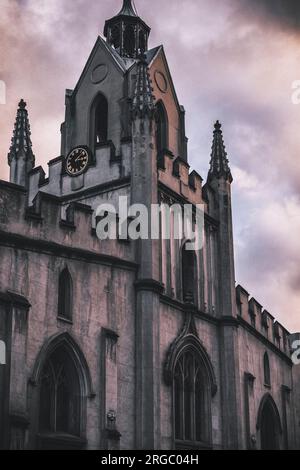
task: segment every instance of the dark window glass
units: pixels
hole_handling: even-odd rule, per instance
[[[158,160],[162,157],[163,152],[168,148],[168,120],[166,111],[164,106],[161,101],[157,103],[156,110],[156,140],[157,150]]]
[[[195,302],[196,298],[195,294],[196,286],[196,257],[194,251],[186,249],[186,244],[182,250],[182,280],[183,296],[183,300],[186,301]]]
[[[100,95],[98,99],[95,111],[95,132],[96,146],[100,144],[107,142],[108,134],[108,103],[106,99],[103,95]]]
[[[57,381],[56,385],[57,389],[56,396],[57,394],[56,417],[56,430],[63,432],[69,432],[69,405],[71,398],[69,394],[69,388],[67,383],[67,373],[65,369],[64,364],[62,364],[57,372],[57,378],[56,376]]]
[[[121,38],[120,31],[120,26],[118,25],[113,28],[111,34],[111,43],[114,48],[120,53]]]
[[[195,391],[194,395],[195,405],[195,412],[196,440],[200,441],[203,434],[203,430],[202,426],[204,419],[204,411],[203,407],[204,399],[203,381],[201,377],[200,369],[198,368],[196,372]]]
[[[134,57],[135,51],[135,32],[132,26],[128,25],[125,29],[124,36],[124,55],[127,57]]]
[[[261,422],[261,450],[279,450],[278,441],[278,427],[277,418],[275,414],[274,410],[270,402],[267,400],[262,411]]]
[[[79,400],[80,394],[80,388],[78,376],[75,366],[68,353],[63,349],[57,349],[48,360],[44,368],[42,375],[40,393],[40,410],[39,415],[40,431],[44,432],[59,433],[65,433],[78,436],[80,433],[80,404]]]
[[[267,352],[264,355],[264,381],[265,385],[271,386],[271,380],[270,367],[269,358]]]
[[[146,50],[146,38],[145,33],[141,31],[139,35],[139,51],[140,53],[144,53]]]
[[[40,413],[40,431],[47,431],[51,429],[51,415],[53,407],[52,399],[54,391],[53,388],[53,381],[52,379],[53,375],[50,363],[48,363],[44,369],[41,381],[41,390]]]
[[[175,435],[176,439],[180,439],[182,434],[181,423],[182,425],[181,415],[182,417],[182,404],[181,402],[182,398],[183,382],[182,384],[183,376],[181,368],[181,364],[182,363],[178,362],[175,372],[174,381],[174,401],[175,423]]]
[[[209,412],[206,401],[205,388],[207,384],[202,373],[201,366],[197,356],[189,352],[180,357],[176,365],[174,377],[174,423],[175,439],[179,441],[192,441],[199,442],[208,440],[205,429],[207,429],[205,425],[206,421],[209,417]]]
[[[193,440],[193,435],[192,428],[193,426],[192,421],[193,415],[192,417],[194,411],[192,405],[192,399],[194,391],[193,383],[195,378],[193,377],[194,371],[194,360],[192,356],[186,354],[185,361],[185,366],[184,389],[184,399],[185,407],[184,411],[185,427],[185,440]]]

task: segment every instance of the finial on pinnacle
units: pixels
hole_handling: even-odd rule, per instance
[[[137,12],[135,7],[136,6],[132,4],[132,0],[123,0],[123,5],[121,10],[119,14],[123,14],[131,16],[137,16]]]
[[[208,181],[212,181],[214,178],[219,180],[222,176],[231,183],[233,181],[230,168],[226,150],[223,138],[222,126],[219,120],[214,124],[214,133],[213,140],[211,157],[209,174],[208,175]]]
[[[222,129],[222,125],[219,120],[217,120],[214,126],[215,130],[216,131],[220,131]]]
[[[28,113],[24,99],[21,99],[18,106],[14,129],[8,156],[8,163],[11,168],[10,181],[13,183],[26,186],[28,182],[28,172],[35,166],[35,158],[32,149],[31,134]]]
[[[27,105],[27,104],[22,98],[21,101],[20,101],[18,106],[19,106],[20,109],[25,109]]]

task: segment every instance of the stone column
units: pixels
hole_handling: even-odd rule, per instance
[[[242,445],[241,431],[242,427],[241,392],[241,386],[239,356],[243,353],[239,350],[238,335],[238,328],[235,285],[235,276],[232,219],[231,196],[231,185],[229,180],[222,177],[211,182],[212,187],[215,189],[218,202],[219,227],[217,235],[217,257],[218,261],[217,272],[220,288],[219,290],[217,315],[220,320],[219,337],[220,349],[221,389],[223,424],[223,444],[225,449],[240,449]]]
[[[159,240],[151,240],[150,234],[149,239],[136,241],[136,260],[139,265],[138,278],[136,285],[136,369],[137,373],[136,390],[136,443],[138,449],[160,449],[160,381],[161,383],[159,344],[159,321],[160,293],[164,290],[159,280]],[[149,228],[151,228],[151,204],[157,204],[158,199],[157,176],[157,165],[153,118],[146,114],[142,117],[139,113],[133,122],[132,128],[133,136],[132,169],[132,204],[143,204],[147,207]]]
[[[8,291],[11,307],[10,311],[11,319],[10,340],[10,379],[9,402],[10,438],[10,449],[15,450],[21,450],[26,448],[26,438],[29,422],[27,406],[27,381],[28,383],[26,356],[27,356],[27,343],[28,317],[30,305],[28,301],[22,296]]]
[[[118,391],[118,379],[117,356],[117,344],[119,336],[114,331],[104,328],[102,330],[101,344],[102,343],[101,353],[102,375],[101,373],[102,389],[102,398],[101,409],[103,410],[102,423],[102,439],[101,448],[112,450],[119,450],[119,442],[121,436],[117,429]]]
[[[254,411],[253,407],[251,405],[250,400],[253,395],[253,390],[255,378],[251,373],[244,373],[244,399],[245,407],[244,411],[245,415],[246,442],[246,450],[254,450],[257,444],[252,440],[251,424],[251,417]]]

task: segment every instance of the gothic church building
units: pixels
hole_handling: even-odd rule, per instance
[[[22,99],[19,104],[8,161],[11,181],[0,181],[0,338],[7,346],[6,366],[0,366],[0,449],[286,449],[299,447],[299,380],[291,359],[288,331],[235,281],[231,199],[232,177],[219,121],[215,123],[209,173],[206,181],[189,167],[185,126],[185,110],[179,103],[163,46],[148,49],[150,28],[138,15],[130,0],[124,0],[121,11],[105,23],[104,38],[98,38],[75,89],[66,91],[65,121],[61,128],[61,156],[50,161],[47,177],[42,167],[35,165],[27,106]],[[96,209],[102,203],[118,204],[120,196],[127,196],[131,204],[140,203],[150,208],[152,204],[202,204],[205,208],[204,247],[192,253],[186,249],[187,240],[98,240]]]

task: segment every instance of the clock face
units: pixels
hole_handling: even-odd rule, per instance
[[[68,156],[66,162],[66,167],[67,173],[71,176],[77,176],[83,173],[87,168],[89,161],[89,153],[87,149],[83,147],[78,147],[74,149],[73,149]]]

